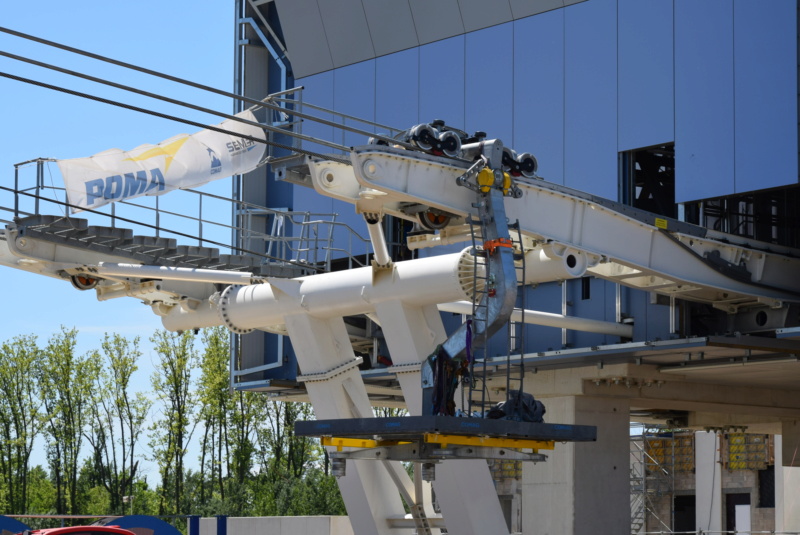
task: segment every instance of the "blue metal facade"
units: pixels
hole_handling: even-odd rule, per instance
[[[591,0],[297,80],[306,88],[306,99],[340,111],[401,127],[438,118],[467,131],[483,130],[516,149],[536,154],[544,179],[617,200],[619,152],[671,142],[676,146],[676,201],[681,203],[797,183],[797,4],[795,0],[703,0]]]
[[[675,202],[689,204],[698,200],[798,184],[798,20],[796,0],[590,0],[298,79],[294,83],[305,87],[303,100],[340,112],[401,128],[438,119],[469,132],[484,131],[520,152],[532,152],[539,160],[539,173],[543,179],[614,200],[621,200],[620,154],[633,149],[675,143]],[[615,321],[618,299],[623,315],[635,317],[635,341],[667,338],[669,307],[653,304],[649,294],[591,279],[588,298],[580,280],[566,282],[566,293],[559,284],[547,284],[528,290],[527,307],[544,311]],[[352,207],[296,186],[291,208],[298,211],[335,212],[357,230],[365,225]],[[565,346],[562,330],[529,325],[527,352],[559,349]],[[304,133],[356,146],[367,142],[353,134],[337,140],[331,127],[305,123]],[[609,336],[569,332],[565,345],[581,347],[619,342]]]

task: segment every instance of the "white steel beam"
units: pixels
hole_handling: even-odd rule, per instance
[[[342,318],[320,319],[302,313],[286,316],[286,324],[301,370],[305,373],[307,390],[317,419],[362,418],[374,416],[363,381],[360,376],[344,322]],[[410,535],[414,530],[408,529],[398,531],[390,526],[387,519],[405,515],[402,502],[393,481],[403,469],[400,463],[365,461],[348,460],[346,476],[337,479],[355,533],[370,533],[385,535],[400,533]],[[337,369],[340,373],[327,373]]]
[[[800,282],[795,275],[800,269],[800,259],[790,255],[787,249],[693,227],[663,218],[644,221],[628,215],[630,208],[541,180],[524,180],[517,183],[522,193],[521,199],[506,199],[508,220],[519,220],[523,234],[538,243],[570,247],[601,259],[599,263],[587,266],[587,273],[634,287],[712,304],[731,313],[741,306],[760,304],[779,306],[785,301],[800,302]],[[453,215],[455,221],[476,216],[475,194],[467,188],[457,186],[456,179],[466,171],[468,163],[383,146],[369,145],[354,148],[351,153],[352,166],[333,166],[329,162],[308,160],[313,184],[319,193],[354,203],[358,212],[364,209],[376,210],[376,201],[385,213],[411,220],[415,217],[405,209],[409,206],[434,208]],[[321,173],[330,178],[325,182],[318,177]],[[658,282],[653,288],[650,280]]]
[[[463,535],[478,535],[507,533],[506,523],[486,460],[452,460],[439,463],[435,468],[436,476],[433,485],[448,532]],[[422,306],[410,306],[399,301],[386,301],[375,307],[396,370],[403,370],[403,367],[424,362],[447,337],[438,311],[434,305]],[[422,415],[422,390],[418,368],[410,368],[417,371],[397,374],[410,414]]]

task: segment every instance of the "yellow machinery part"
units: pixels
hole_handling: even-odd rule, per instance
[[[432,433],[426,433],[424,436],[424,442],[441,444],[442,446],[453,445],[465,445],[489,447],[497,447],[515,449],[530,449],[537,450],[542,449],[553,450],[555,441],[546,441],[519,439],[491,437],[475,436],[448,435]]]

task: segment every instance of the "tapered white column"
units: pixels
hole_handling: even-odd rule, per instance
[[[438,463],[435,468],[436,478],[433,485],[448,532],[463,535],[498,535],[509,532],[486,460],[452,460]],[[446,339],[446,334],[436,305],[420,306],[411,306],[398,301],[388,301],[375,306],[394,365],[399,372],[397,376],[403,391],[407,406],[411,415],[422,415],[422,394],[420,374],[416,369],[411,373],[402,373],[403,366],[422,363],[435,350],[437,345]]]
[[[320,319],[304,314],[286,316],[286,324],[301,370],[306,378],[306,387],[317,419],[361,418],[372,417],[373,413],[364,384],[357,367],[352,365],[356,361],[343,318]],[[413,529],[392,529],[387,522],[387,518],[402,518],[405,513],[398,491],[388,471],[391,467],[380,462],[347,460],[347,475],[338,479],[338,484],[350,518],[354,533],[387,535],[400,533],[410,535]],[[402,472],[402,464],[395,462],[396,467]]]

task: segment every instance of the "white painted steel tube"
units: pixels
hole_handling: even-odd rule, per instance
[[[383,267],[389,266],[392,262],[391,258],[389,254],[380,219],[374,222],[370,218],[365,216],[368,231],[373,248],[375,261],[378,266]]]
[[[540,249],[535,249],[527,253],[525,259],[525,284],[548,282],[582,277],[585,273],[589,264],[589,259],[584,252],[576,249],[546,245]]]
[[[338,317],[372,312],[375,304],[397,299],[413,306],[418,306],[470,299],[474,274],[473,259],[468,253],[453,254],[394,263],[393,269],[375,273],[371,267],[315,275],[294,279],[269,279],[271,283],[231,288],[217,307],[200,306],[198,310],[188,311],[175,306],[161,319],[165,328],[174,331],[224,324],[240,330],[256,329],[284,323],[284,316],[299,313],[306,313],[322,318]],[[213,318],[212,308],[221,310],[224,317]]]
[[[579,331],[596,333],[627,338],[633,338],[633,326],[631,325],[562,315],[526,309],[524,312],[524,323],[567,329]],[[440,311],[462,314],[472,314],[472,303],[468,301],[461,301],[436,305]],[[523,315],[521,309],[516,309],[512,312],[511,321],[523,322]]]
[[[106,275],[113,276],[199,282],[222,284],[250,284],[255,275],[247,272],[220,271],[207,269],[146,265],[101,262],[94,266],[84,266],[80,271],[89,274],[93,273],[99,276]]]

